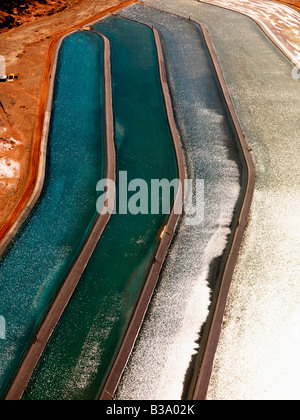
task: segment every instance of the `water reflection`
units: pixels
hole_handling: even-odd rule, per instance
[[[205,180],[205,223],[196,227],[186,227],[183,221],[168,256],[156,293],[136,347],[119,389],[118,399],[180,399],[183,391],[185,376],[192,358],[198,346],[199,332],[208,315],[211,291],[214,285],[220,257],[226,246],[234,211],[240,192],[240,172],[235,142],[212,70],[212,66],[201,34],[196,26],[184,20],[140,6],[134,6],[121,13],[124,15],[152,25],[159,30],[162,39],[177,122],[179,126],[187,156],[189,176]]]

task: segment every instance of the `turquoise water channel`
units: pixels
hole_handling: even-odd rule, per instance
[[[127,328],[159,244],[160,233],[169,216],[161,215],[125,215],[115,214],[111,219],[64,314],[61,319],[35,371],[24,396],[25,399],[93,399],[98,398],[121,343]],[[112,52],[112,75],[115,136],[117,159],[117,171],[128,171],[128,181],[137,178],[141,178],[150,183],[151,179],[173,179],[178,177],[177,162],[167,118],[161,86],[156,48],[152,30],[146,26],[116,17],[110,17],[95,25],[94,30],[100,32],[110,40]]]
[[[103,64],[103,40],[93,33],[75,33],[64,40],[59,54],[47,156],[47,175],[43,194],[37,206],[6,254],[1,260],[0,271],[0,314],[5,318],[6,324],[5,340],[0,339],[0,393],[2,397],[21,359],[26,348],[33,338],[34,332],[57,289],[78,254],[96,213],[96,183],[104,174],[104,163]]]

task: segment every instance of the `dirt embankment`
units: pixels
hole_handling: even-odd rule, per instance
[[[295,8],[300,11],[300,0],[275,0],[290,6],[291,6]]]
[[[0,34],[16,27],[20,26],[25,23],[32,22],[42,17],[53,15],[64,10],[78,2],[78,0],[1,0],[0,7]]]

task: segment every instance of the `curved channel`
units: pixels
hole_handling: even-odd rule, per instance
[[[98,398],[122,342],[160,242],[161,233],[168,220],[169,215],[133,214],[114,214],[111,219],[66,310],[63,315],[36,369],[24,395],[24,399],[93,399]],[[143,25],[116,17],[111,17],[96,24],[92,29],[104,35],[110,40],[112,53],[113,106],[114,104],[117,167],[119,171],[127,171],[128,181],[138,178],[145,180],[149,186],[152,179],[164,179],[172,180],[178,177],[177,163],[172,136],[170,130],[161,85],[155,40],[151,29]]]
[[[195,369],[195,348],[199,347],[199,338],[203,338],[203,334],[199,334],[212,308],[212,293],[219,289],[218,278],[222,265],[222,256],[230,244],[232,232],[237,221],[238,206],[243,199],[242,186],[247,178],[242,163],[244,159],[240,149],[240,143],[230,115],[202,32],[199,26],[185,19],[143,6],[137,5],[121,11],[122,15],[154,26],[160,33],[167,65],[167,71],[177,124],[181,132],[188,165],[188,177],[195,179],[205,179],[205,216],[204,223],[194,226],[187,226],[185,218],[180,225],[166,261],[155,296],[151,304],[134,351],[117,392],[117,399],[123,400],[130,399],[165,399],[169,400],[180,399],[190,384],[188,373],[192,374]]]
[[[51,121],[47,159],[47,176],[42,196],[31,215],[1,260],[0,275],[1,300],[0,305],[0,314],[6,318],[6,339],[0,341],[0,387],[2,397],[20,362],[27,347],[32,340],[36,329],[62,281],[79,254],[96,216],[95,205],[97,198],[95,187],[97,182],[104,174],[105,161],[104,157],[103,64],[103,40],[95,34],[77,33],[64,40],[59,54]]]

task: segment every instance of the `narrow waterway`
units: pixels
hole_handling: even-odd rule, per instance
[[[38,204],[2,259],[0,266],[0,314],[5,318],[6,324],[5,340],[0,340],[0,396],[4,393],[27,347],[33,338],[34,332],[57,289],[77,256],[96,214],[95,204],[97,198],[95,186],[99,178],[103,177],[105,164],[104,153],[103,68],[103,40],[93,33],[76,33],[64,40],[59,53],[47,155],[47,173],[44,190]]]
[[[183,393],[187,372],[192,365],[193,358],[199,345],[200,331],[208,316],[211,300],[222,256],[227,245],[235,210],[240,196],[242,177],[242,173],[238,151],[238,140],[232,126],[212,63],[200,27],[186,20],[142,6],[131,6],[120,13],[125,16],[154,26],[160,33],[167,66],[167,71],[177,124],[180,129],[188,164],[188,174],[190,178],[205,180],[205,215],[204,222],[197,226],[187,226],[184,218],[174,240],[155,295],[132,357],[119,388],[118,399],[180,399]]]
[[[25,399],[94,399],[98,397],[115,358],[131,318],[160,241],[160,234],[169,217],[164,215],[138,214],[114,214],[111,219],[66,310],[61,319],[35,371],[24,396]],[[116,17],[110,17],[96,24],[92,29],[104,35],[110,40],[112,56],[112,75],[117,167],[118,171],[127,171],[128,181],[138,178],[145,180],[149,186],[152,179],[173,179],[178,177],[177,162],[172,138],[169,127],[161,85],[155,41],[152,30],[146,26]]]

